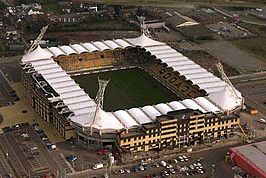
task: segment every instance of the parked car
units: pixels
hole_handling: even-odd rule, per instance
[[[98,155],[105,155],[106,151],[103,149],[99,149],[97,152]]]
[[[71,162],[73,162],[77,160],[77,156],[73,155],[69,155],[71,156],[66,157],[67,160]]]
[[[154,167],[159,168],[160,167],[158,163],[156,161],[154,164]]]
[[[170,164],[165,167],[168,169],[172,169],[174,167]]]
[[[174,169],[172,168],[168,170],[171,172],[169,173],[175,174],[176,173]]]
[[[56,149],[56,145],[51,143],[48,143],[46,144],[47,148],[51,150]]]
[[[261,118],[257,121],[264,124],[266,124],[266,120],[262,118]]]
[[[188,161],[188,157],[184,155],[182,156],[185,161],[187,162]]]
[[[103,168],[104,164],[103,166],[103,163],[99,162],[100,163],[96,163],[92,168],[95,170],[98,169]]]
[[[167,172],[169,171],[164,171],[164,173],[163,171],[164,175],[168,176],[171,175]]]
[[[130,169],[125,169],[125,172],[128,174],[131,172]]]
[[[166,165],[167,165],[165,161],[161,161],[160,164],[161,166],[166,167]]]
[[[181,162],[184,162],[183,156],[178,156],[178,160]]]
[[[178,163],[178,160],[177,159],[173,159],[173,160],[174,163]]]
[[[140,164],[139,169],[140,171],[144,171],[146,169],[141,165]]]

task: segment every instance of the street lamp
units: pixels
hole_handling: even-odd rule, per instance
[[[215,172],[215,166],[216,165],[212,164],[212,171],[211,178],[214,178]]]

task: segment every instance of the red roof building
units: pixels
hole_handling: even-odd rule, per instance
[[[242,146],[229,149],[229,153],[230,157],[236,164],[239,167],[252,177],[266,178],[266,141],[263,142],[255,143]]]

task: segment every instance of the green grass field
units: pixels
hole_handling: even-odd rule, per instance
[[[91,98],[95,98],[98,88],[97,76],[103,79],[111,79],[106,89],[105,93],[104,106],[104,110],[109,111],[115,111],[121,109],[126,109],[148,105],[157,104],[163,102],[167,102],[181,99],[173,93],[162,85],[147,73],[140,69],[129,69],[123,70],[101,73],[78,76],[73,76],[74,80],[89,94]]]

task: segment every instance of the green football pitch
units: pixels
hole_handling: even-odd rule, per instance
[[[163,102],[167,102],[175,100],[179,100],[180,98],[165,87],[147,73],[141,69],[133,68],[135,69],[120,70],[94,74],[90,74],[77,76],[73,76],[73,78],[84,90],[91,98],[95,98],[98,90],[98,85],[97,76],[101,79],[111,79],[106,89],[105,93],[104,104],[103,108],[107,111],[115,111],[121,109],[127,109],[135,107],[141,107],[141,106],[157,104]]]

